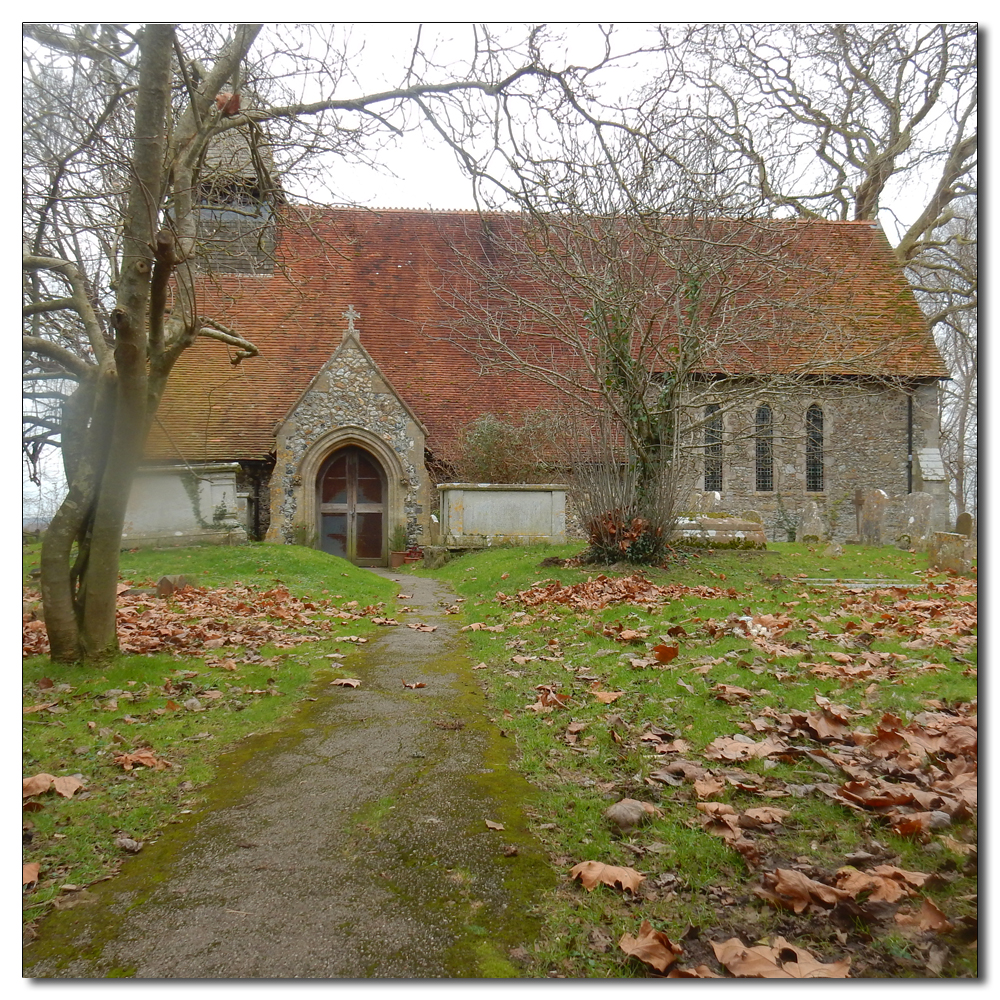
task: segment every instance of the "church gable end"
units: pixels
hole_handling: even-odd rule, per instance
[[[340,345],[291,408],[276,430],[276,465],[271,481],[272,521],[267,540],[323,545],[320,508],[317,504],[317,476],[330,458],[346,447],[360,449],[383,471],[385,480],[384,515],[380,533],[387,537],[397,525],[404,525],[409,541],[416,542],[427,500],[423,461],[427,430],[395,390],[364,347],[354,323],[359,316],[351,306],[343,315],[349,322]]]

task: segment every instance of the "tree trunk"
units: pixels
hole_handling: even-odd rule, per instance
[[[98,376],[87,441],[93,443],[92,453],[74,457],[67,464],[69,491],[43,547],[41,566],[47,630],[53,659],[64,662],[82,659],[93,662],[105,659],[117,652],[116,605],[120,544],[131,483],[140,457],[148,419],[148,306],[155,237],[162,207],[167,114],[169,107],[174,31],[170,24],[153,24],[145,26],[140,43],[140,72],[136,103],[131,187],[123,227],[123,253],[116,308],[111,316],[115,335],[114,354]],[[68,407],[63,422],[85,419],[79,404],[75,411]],[[78,546],[76,565],[69,566],[74,540]]]

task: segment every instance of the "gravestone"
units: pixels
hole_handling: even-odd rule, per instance
[[[191,578],[181,575],[171,575],[162,577],[157,581],[156,588],[156,595],[162,597],[169,596],[178,591],[190,587],[197,587],[197,582]]]
[[[855,530],[855,538],[860,540],[861,532],[861,513],[864,501],[864,495],[865,491],[858,487],[854,492],[853,503],[856,521]]]
[[[763,524],[763,517],[761,513],[755,510],[749,510],[743,512],[741,516],[743,520],[755,522],[759,524]]]
[[[830,533],[820,513],[818,505],[815,501],[810,500],[805,504],[796,533],[796,542],[817,542],[827,539]]]
[[[828,558],[840,558],[843,554],[843,547],[839,544],[835,542],[831,542],[824,550],[823,555]]]
[[[971,514],[967,512],[963,512],[958,515],[956,529],[956,533],[972,538],[974,526],[974,520]]]
[[[694,513],[713,513],[721,511],[721,494],[717,491],[696,491],[696,504],[694,508]]]
[[[902,497],[902,526],[895,540],[897,547],[903,549],[913,549],[917,551],[926,551],[931,530],[931,521],[934,497],[926,492],[915,492]]]
[[[930,563],[932,568],[943,571],[949,571],[964,576],[971,575],[971,557],[972,546],[967,536],[957,533],[933,532],[930,550]]]
[[[766,549],[766,537],[761,523],[732,517],[704,516],[696,516],[689,518],[678,518],[670,538],[685,544],[708,547],[731,548]]]
[[[883,544],[884,521],[885,509],[888,504],[888,496],[883,490],[877,489],[863,491],[860,518],[860,540],[863,545],[879,546]]]
[[[445,565],[450,559],[451,555],[449,551],[445,546],[433,545],[425,545],[423,548],[423,566],[427,569],[438,569]]]

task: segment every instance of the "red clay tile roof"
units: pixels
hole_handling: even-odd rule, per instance
[[[200,276],[198,311],[234,329],[257,345],[261,355],[231,367],[226,346],[203,339],[184,354],[175,369],[147,447],[149,460],[261,459],[274,449],[274,428],[340,343],[348,304],[361,313],[357,325],[362,342],[389,381],[428,428],[428,446],[439,456],[453,442],[458,429],[483,412],[510,414],[554,403],[553,391],[529,379],[485,371],[448,331],[453,318],[439,293],[453,278],[454,246],[463,247],[479,264],[502,266],[502,239],[483,240],[483,221],[477,213],[405,210],[300,209],[280,231],[274,275],[219,274]],[[758,338],[703,362],[702,370],[734,373],[819,372],[857,375],[866,371],[904,378],[948,377],[924,320],[883,234],[870,223],[795,221],[781,224],[776,231],[789,265],[785,281],[771,281],[768,306],[758,305]],[[517,232],[522,223],[517,215],[487,216],[491,233]],[[759,292],[750,276],[741,295],[750,303]],[[800,301],[804,283],[811,286],[808,301]],[[793,336],[773,332],[791,327]]]

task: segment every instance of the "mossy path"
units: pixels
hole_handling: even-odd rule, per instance
[[[442,610],[453,596],[437,581],[405,577],[407,620],[435,625],[434,631],[387,627],[377,640],[348,653],[343,672],[362,681],[358,688],[324,686],[280,732],[246,739],[223,759],[219,778],[207,791],[206,804],[128,862],[120,876],[90,888],[73,908],[52,913],[39,928],[39,939],[28,948],[25,976],[69,978],[229,978],[500,977],[524,974],[515,958],[536,934],[531,902],[555,882],[542,850],[529,834],[524,810],[532,788],[507,765],[512,747],[485,715],[485,702],[454,618]],[[487,828],[486,819],[503,825],[503,830]]]

